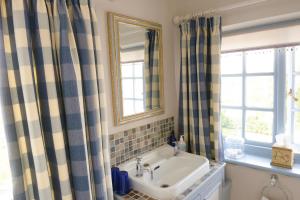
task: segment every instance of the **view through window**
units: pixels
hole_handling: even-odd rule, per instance
[[[9,164],[8,154],[7,150],[6,139],[4,129],[4,125],[2,115],[1,104],[0,107],[0,199],[12,199],[12,189],[11,176]]]
[[[132,115],[137,113],[141,113],[145,111],[144,92],[144,72],[143,70],[144,66],[144,62],[131,62],[127,63],[123,63],[121,64],[122,74],[123,100],[124,116],[127,116]]]
[[[225,137],[230,135],[241,136],[246,139],[246,143],[255,144],[266,146],[273,144],[275,135],[284,132],[291,134],[292,140],[294,144],[300,144],[300,46],[292,47],[273,48],[223,53],[221,61],[221,101],[222,109],[221,114],[222,132]]]

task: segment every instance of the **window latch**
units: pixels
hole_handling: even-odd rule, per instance
[[[293,99],[291,100],[294,100],[296,103],[298,100],[298,99],[295,95],[292,88],[291,90],[290,88],[288,95],[289,96]]]

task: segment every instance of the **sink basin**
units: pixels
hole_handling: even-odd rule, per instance
[[[173,147],[167,145],[163,146],[145,154],[141,156],[142,158],[142,163],[147,166],[148,164],[151,169],[157,168],[153,173],[153,178],[151,178],[150,172],[145,170],[143,177],[136,177],[136,160],[134,159],[127,162],[119,166],[121,170],[125,170],[128,171],[130,180],[131,182],[132,188],[138,191],[151,196],[154,198],[161,200],[169,200],[174,199],[186,189],[191,186],[192,186],[195,181],[199,179],[209,171],[209,162],[207,158],[200,156],[184,152],[180,152],[177,156],[174,156]]]

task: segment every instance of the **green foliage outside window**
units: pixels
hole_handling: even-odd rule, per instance
[[[241,128],[237,122],[229,117],[228,118],[227,112],[223,111],[222,113],[221,111],[221,118],[222,132],[223,136],[230,136],[237,135],[238,133],[238,129],[242,129]]]
[[[252,116],[248,117],[247,122],[246,131],[251,133],[255,133],[265,135],[269,135],[271,130],[269,130],[268,124],[264,121],[263,116],[259,115],[254,115],[256,116]],[[221,118],[222,132],[224,136],[239,135],[239,130],[241,130],[241,128],[239,124],[228,116],[226,112],[221,112]]]
[[[264,121],[263,117],[259,115],[255,115],[257,116],[253,116],[249,117],[247,121],[246,132],[253,133],[255,133],[265,135],[269,135],[270,131],[267,124]]]

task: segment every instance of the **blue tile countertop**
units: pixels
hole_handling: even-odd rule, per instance
[[[188,198],[193,195],[194,192],[200,187],[206,184],[208,186],[207,184],[209,179],[210,178],[214,176],[224,176],[224,171],[225,163],[220,163],[212,162],[210,165],[210,171],[201,178],[197,180],[195,180],[195,182],[192,186],[188,188],[181,194],[175,199],[177,200],[181,200],[187,198]],[[120,196],[115,194],[115,199],[118,200],[132,200],[136,199],[143,200],[155,200],[155,199],[139,192],[134,190],[132,190],[129,194],[124,196]]]
[[[283,175],[295,177],[300,178],[300,164],[298,163],[294,164],[293,168],[292,169],[288,169],[274,166],[271,165],[271,158],[268,158],[250,154],[246,154],[243,158],[237,159],[229,159],[227,158],[225,159],[226,163],[234,164],[257,169],[268,171],[270,171],[273,173],[281,174]]]

